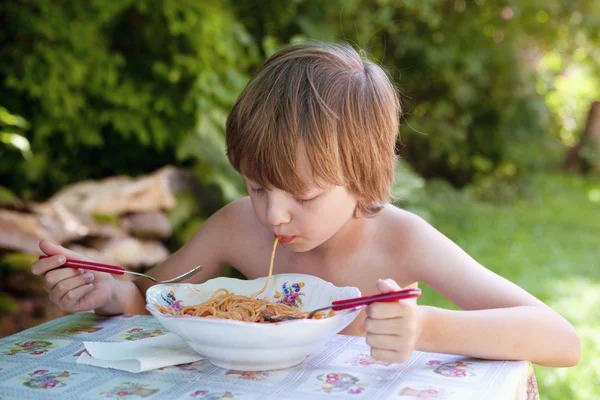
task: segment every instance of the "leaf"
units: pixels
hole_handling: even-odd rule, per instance
[[[29,128],[29,123],[23,118],[17,115],[12,114],[4,107],[0,106],[0,126],[5,125],[25,129]]]
[[[15,203],[19,201],[19,198],[11,191],[7,188],[3,186],[0,185],[0,206],[8,205],[11,204]]]
[[[0,131],[0,142],[6,144],[10,145],[18,149],[22,154],[24,158],[28,158],[32,155],[31,151],[31,147],[28,139],[23,136],[19,134],[14,132]]]

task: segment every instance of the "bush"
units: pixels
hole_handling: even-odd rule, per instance
[[[166,164],[195,165],[203,182],[221,185],[227,198],[239,195],[234,174],[225,159],[223,133],[225,115],[246,81],[248,65],[257,62],[257,53],[253,42],[231,12],[227,2],[165,1],[79,2],[29,1],[2,2],[0,6],[0,19],[3,23],[0,73],[2,104],[10,113],[30,122],[30,126],[22,125],[19,135],[30,147],[28,156],[24,157],[23,149],[13,146],[16,136],[0,141],[3,162],[0,168],[0,181],[24,199],[40,199],[48,196],[67,183],[119,174],[135,175],[154,170]]]

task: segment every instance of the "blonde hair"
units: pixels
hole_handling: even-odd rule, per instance
[[[304,151],[310,164],[314,184],[322,188],[328,185],[342,185],[357,198],[357,212],[370,217],[379,211],[390,201],[396,160],[395,145],[397,140],[400,105],[396,91],[383,69],[360,55],[350,45],[315,42],[306,42],[285,47],[268,59],[247,86],[236,102],[227,120],[226,129],[227,155],[233,167],[248,178],[266,188],[275,187],[295,195],[301,195],[307,189],[296,171],[298,152]]]

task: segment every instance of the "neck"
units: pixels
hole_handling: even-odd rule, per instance
[[[318,261],[317,265],[325,267],[331,266],[336,267],[353,256],[356,252],[368,239],[371,234],[371,230],[372,224],[370,219],[362,218],[352,218],[339,230],[329,239],[311,251],[312,254]]]

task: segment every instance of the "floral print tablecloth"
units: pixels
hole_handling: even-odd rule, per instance
[[[165,334],[165,330],[153,317],[124,315],[110,318],[100,317],[90,313],[81,313],[67,316],[5,338],[0,339],[0,399],[123,399],[198,399],[202,400],[233,399],[249,400],[256,399],[392,399],[405,400],[416,399],[475,400],[483,399],[538,400],[539,396],[532,366],[526,362],[506,362],[479,360],[460,356],[417,352],[406,363],[392,364],[376,361],[369,356],[369,348],[362,337],[336,335],[319,350],[312,354],[299,366],[285,370],[265,372],[246,372],[220,369],[203,360],[192,363],[136,374],[75,363],[84,350],[83,341],[119,341],[134,340]]]

